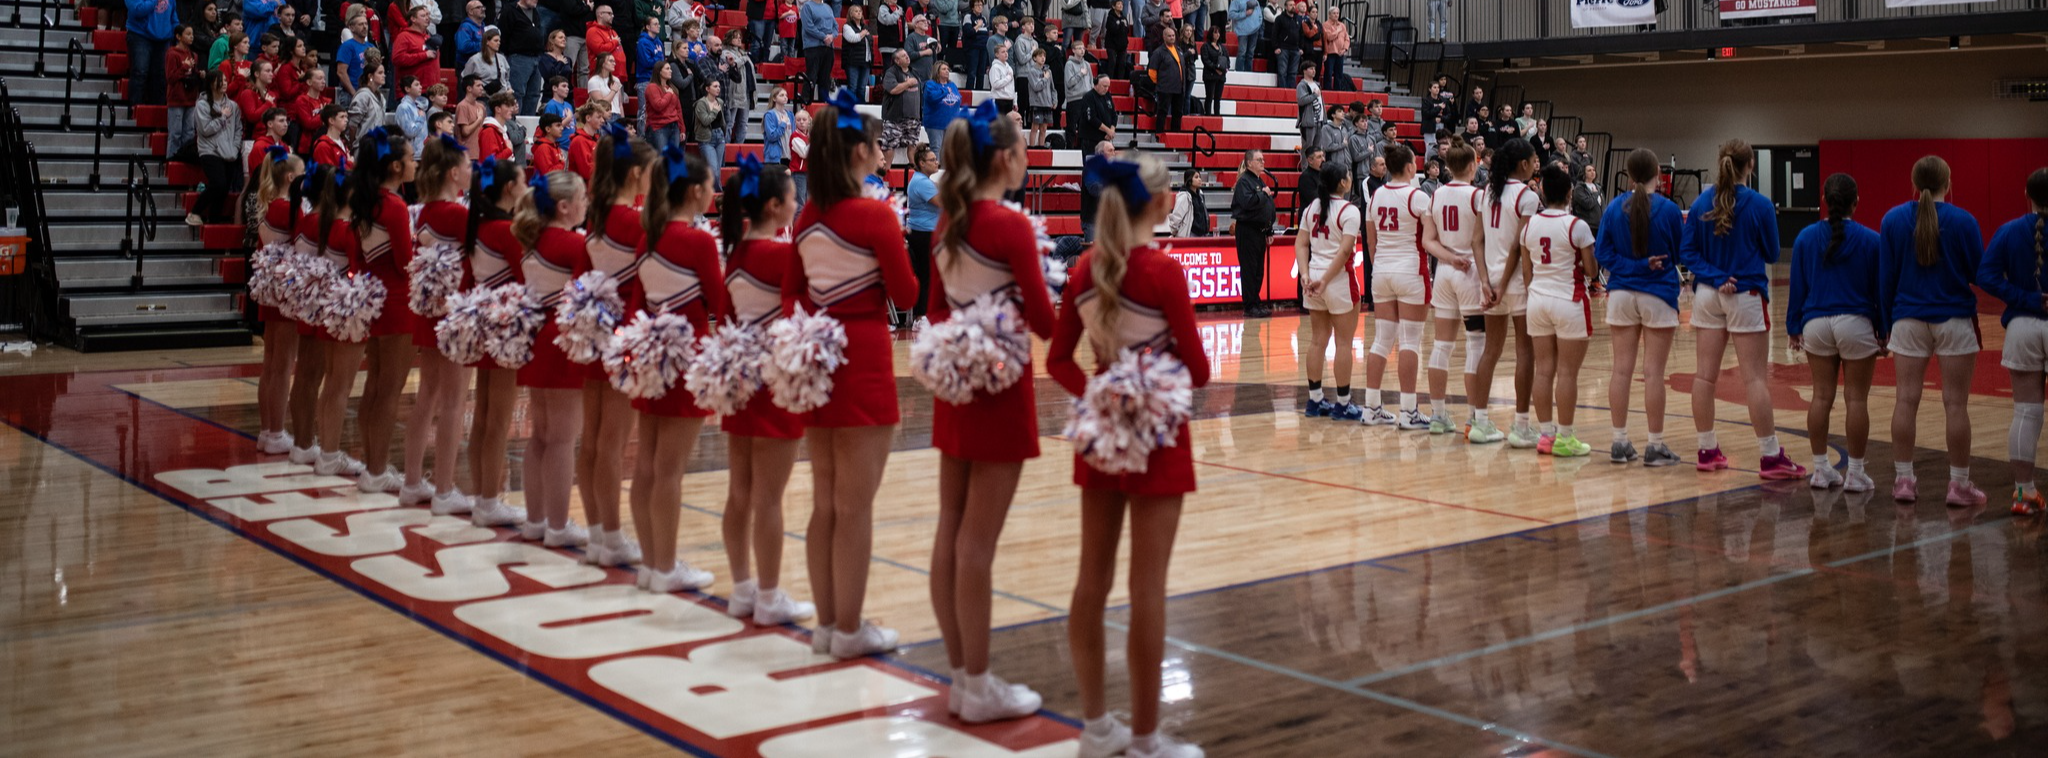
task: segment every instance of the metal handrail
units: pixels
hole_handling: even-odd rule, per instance
[[[38,78],[46,77],[46,58],[49,48],[47,41],[47,33],[55,26],[55,17],[50,13],[42,13],[38,30],[37,59],[34,68],[35,73]]]
[[[109,139],[114,135],[113,124],[114,107],[109,93],[101,93],[97,98],[94,111],[94,138],[93,163],[89,177],[89,186],[95,191],[101,187],[101,177],[100,166],[103,154],[102,143],[104,139]]]
[[[139,159],[132,159],[130,166],[131,175],[140,169],[140,181],[131,183],[128,192],[128,203],[131,220],[141,232],[141,238],[135,241],[132,251],[136,267],[131,277],[131,288],[139,291],[144,284],[144,259],[143,252],[147,242],[154,241],[157,230],[157,209],[147,170]],[[124,240],[124,252],[129,252],[126,244],[128,240]]]
[[[64,76],[65,86],[65,109],[60,119],[60,127],[69,132],[72,128],[72,108],[74,82],[79,79],[86,59],[82,45],[78,39],[72,39],[66,46],[64,62],[67,71]],[[72,62],[74,53],[77,54],[78,66],[74,68]],[[45,75],[41,70],[41,61],[38,60],[38,77]]]
[[[1190,148],[1206,157],[1212,157],[1216,152],[1216,140],[1214,134],[1204,126],[1196,126],[1192,131]],[[1201,147],[1199,140],[1206,137],[1209,143],[1207,148]]]

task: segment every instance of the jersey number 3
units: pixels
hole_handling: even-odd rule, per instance
[[[1400,208],[1382,208],[1377,210],[1378,220],[1378,231],[1399,231]]]
[[[1551,238],[1547,237],[1543,237],[1539,239],[1541,250],[1541,262],[1549,265],[1552,261],[1552,245]]]

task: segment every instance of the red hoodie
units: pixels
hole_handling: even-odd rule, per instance
[[[588,64],[591,75],[595,76],[598,71],[597,61],[601,56],[610,55],[615,61],[614,75],[622,81],[632,81],[627,66],[627,58],[616,30],[602,25],[595,20],[588,23],[585,39],[589,60]]]
[[[440,82],[440,64],[435,54],[426,47],[426,35],[419,30],[407,29],[397,34],[393,47],[392,59],[397,71],[397,77],[401,82],[405,76],[416,76],[424,88],[430,88]]]

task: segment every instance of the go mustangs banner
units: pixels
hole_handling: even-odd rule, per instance
[[[1976,3],[1989,1],[1987,0],[1886,0],[1886,7],[1893,8],[1931,6]]]
[[[1573,28],[1619,26],[1630,26],[1654,24],[1656,20],[1656,10],[1654,0],[1572,0],[1571,14]]]
[[[1719,16],[1723,19],[1734,19],[1800,15],[1812,15],[1816,13],[1816,0],[1719,0]]]

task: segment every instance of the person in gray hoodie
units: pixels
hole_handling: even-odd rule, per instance
[[[1329,109],[1327,118],[1322,122],[1318,144],[1324,151],[1326,165],[1333,165],[1341,168],[1347,175],[1351,172],[1354,162],[1350,139],[1352,131],[1351,122],[1345,116],[1342,106],[1334,106]]]
[[[205,176],[205,187],[185,219],[187,224],[194,226],[221,221],[227,194],[232,190],[234,179],[240,175],[242,130],[243,120],[236,102],[225,93],[225,80],[219,70],[212,70],[205,75],[206,90],[196,101],[193,111],[199,164]]]
[[[1303,67],[1303,74],[1295,85],[1298,113],[1297,126],[1300,130],[1302,155],[1306,156],[1311,149],[1324,146],[1320,142],[1325,110],[1321,90],[1311,64]]]

